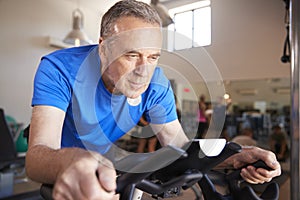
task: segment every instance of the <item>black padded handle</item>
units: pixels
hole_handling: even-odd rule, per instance
[[[253,200],[277,200],[279,197],[279,188],[278,184],[274,182],[269,184],[260,196],[257,195],[252,188],[248,185],[242,188],[241,187],[240,185],[242,178],[240,175],[242,167],[241,169],[235,171],[228,175],[226,178],[228,180],[230,191],[231,192],[234,199]],[[261,168],[269,170],[274,170],[268,166],[267,166],[265,162],[261,160],[259,160],[254,163],[250,164],[256,168]]]
[[[197,170],[202,173],[206,173],[231,156],[241,151],[241,146],[235,143],[227,143],[224,148],[219,155],[210,157],[205,155],[200,148],[199,141],[194,140],[188,144],[189,146],[186,151],[188,156],[180,158],[173,163],[153,173],[151,176],[164,182],[181,175],[190,170]]]
[[[53,185],[47,184],[42,184],[40,188],[40,193],[42,197],[46,200],[53,200],[52,194],[53,190]]]
[[[242,168],[247,167],[245,166],[239,169],[234,171],[227,176],[227,179],[230,180],[242,180],[242,177],[240,175]],[[251,165],[255,167],[256,168],[261,168],[269,170],[274,170],[268,166],[264,161],[260,160],[257,161],[251,164],[246,165],[248,166]]]
[[[116,193],[122,193],[129,185],[140,183],[144,179],[151,175],[158,168],[162,168],[169,165],[173,162],[180,157],[184,157],[187,156],[185,151],[176,147],[170,146],[166,146],[153,153],[149,154],[143,154],[144,158],[139,160],[143,162],[136,162],[140,159],[135,159],[134,155],[129,156],[127,160],[127,157],[126,157],[118,163],[116,163],[117,167],[124,166],[124,169],[127,165],[131,165],[133,167],[130,169],[126,168],[130,172],[123,172],[117,179],[117,188]],[[153,166],[153,168],[149,168],[149,166]]]

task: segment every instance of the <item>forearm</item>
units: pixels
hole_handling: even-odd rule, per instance
[[[88,153],[83,149],[75,148],[53,149],[48,147],[44,145],[36,145],[29,148],[26,155],[26,172],[29,178],[37,182],[53,184],[56,180],[60,173],[64,171],[73,161],[76,157]]]
[[[163,125],[157,125],[151,124],[151,126],[156,134],[159,141],[162,146],[170,145],[178,147],[182,147],[189,141],[182,128],[178,120],[176,120]]]
[[[258,158],[254,156],[252,152],[254,149],[255,151],[259,150],[259,148],[250,146],[244,146],[243,148],[242,146],[242,151],[239,153],[233,155],[228,158],[223,162],[219,165],[219,167],[228,168],[237,168],[241,167],[245,164],[249,164],[255,162],[257,159]]]
[[[275,154],[270,151],[256,147],[243,146],[241,152],[234,155],[225,160],[224,162],[219,165],[223,167],[228,167],[239,168],[244,167],[244,166],[255,162],[259,160],[263,160],[270,167],[274,169],[278,168],[279,163],[278,163],[276,159]]]
[[[238,154],[235,154],[226,159],[215,167],[217,169],[233,169],[237,167],[234,164],[236,159],[237,161],[241,155],[239,154],[241,153],[236,153]]]

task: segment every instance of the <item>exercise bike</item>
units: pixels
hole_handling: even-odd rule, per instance
[[[150,195],[155,199],[161,199],[173,197],[179,195],[181,191],[193,187],[197,185],[201,188],[202,194],[204,200],[277,200],[279,195],[279,187],[277,183],[269,183],[265,190],[261,194],[257,194],[249,185],[242,186],[243,179],[240,176],[240,170],[235,170],[229,173],[222,172],[212,173],[213,169],[219,164],[231,156],[241,151],[241,146],[235,143],[227,142],[222,139],[209,139],[203,140],[191,140],[183,149],[170,146],[162,148],[153,153],[134,155],[130,155],[122,159],[115,163],[116,169],[124,169],[118,171],[117,184],[117,188],[116,192],[120,194],[120,200],[129,200],[142,199],[137,191],[141,191]],[[47,200],[52,200],[52,186],[43,184],[40,191],[43,198]],[[222,194],[217,191],[214,182],[215,180],[219,180],[228,185],[229,194]],[[268,168],[264,162],[260,161],[252,164],[256,167]],[[202,198],[195,192],[196,200]],[[151,170],[154,165],[155,162],[155,170]],[[174,157],[179,158],[174,161]]]

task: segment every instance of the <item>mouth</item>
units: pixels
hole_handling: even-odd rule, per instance
[[[136,90],[140,89],[146,85],[146,83],[142,82],[143,83],[137,82],[128,81],[131,88],[135,89]]]

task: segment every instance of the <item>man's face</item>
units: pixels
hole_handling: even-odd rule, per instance
[[[123,17],[116,22],[114,28],[114,34],[110,37],[106,39],[100,39],[100,46],[99,50],[102,64],[102,78],[107,89],[114,94],[123,94],[130,98],[136,98],[144,92],[147,88],[151,79],[159,58],[162,39],[161,31],[159,25],[155,25],[147,23],[139,19],[132,17]]]

